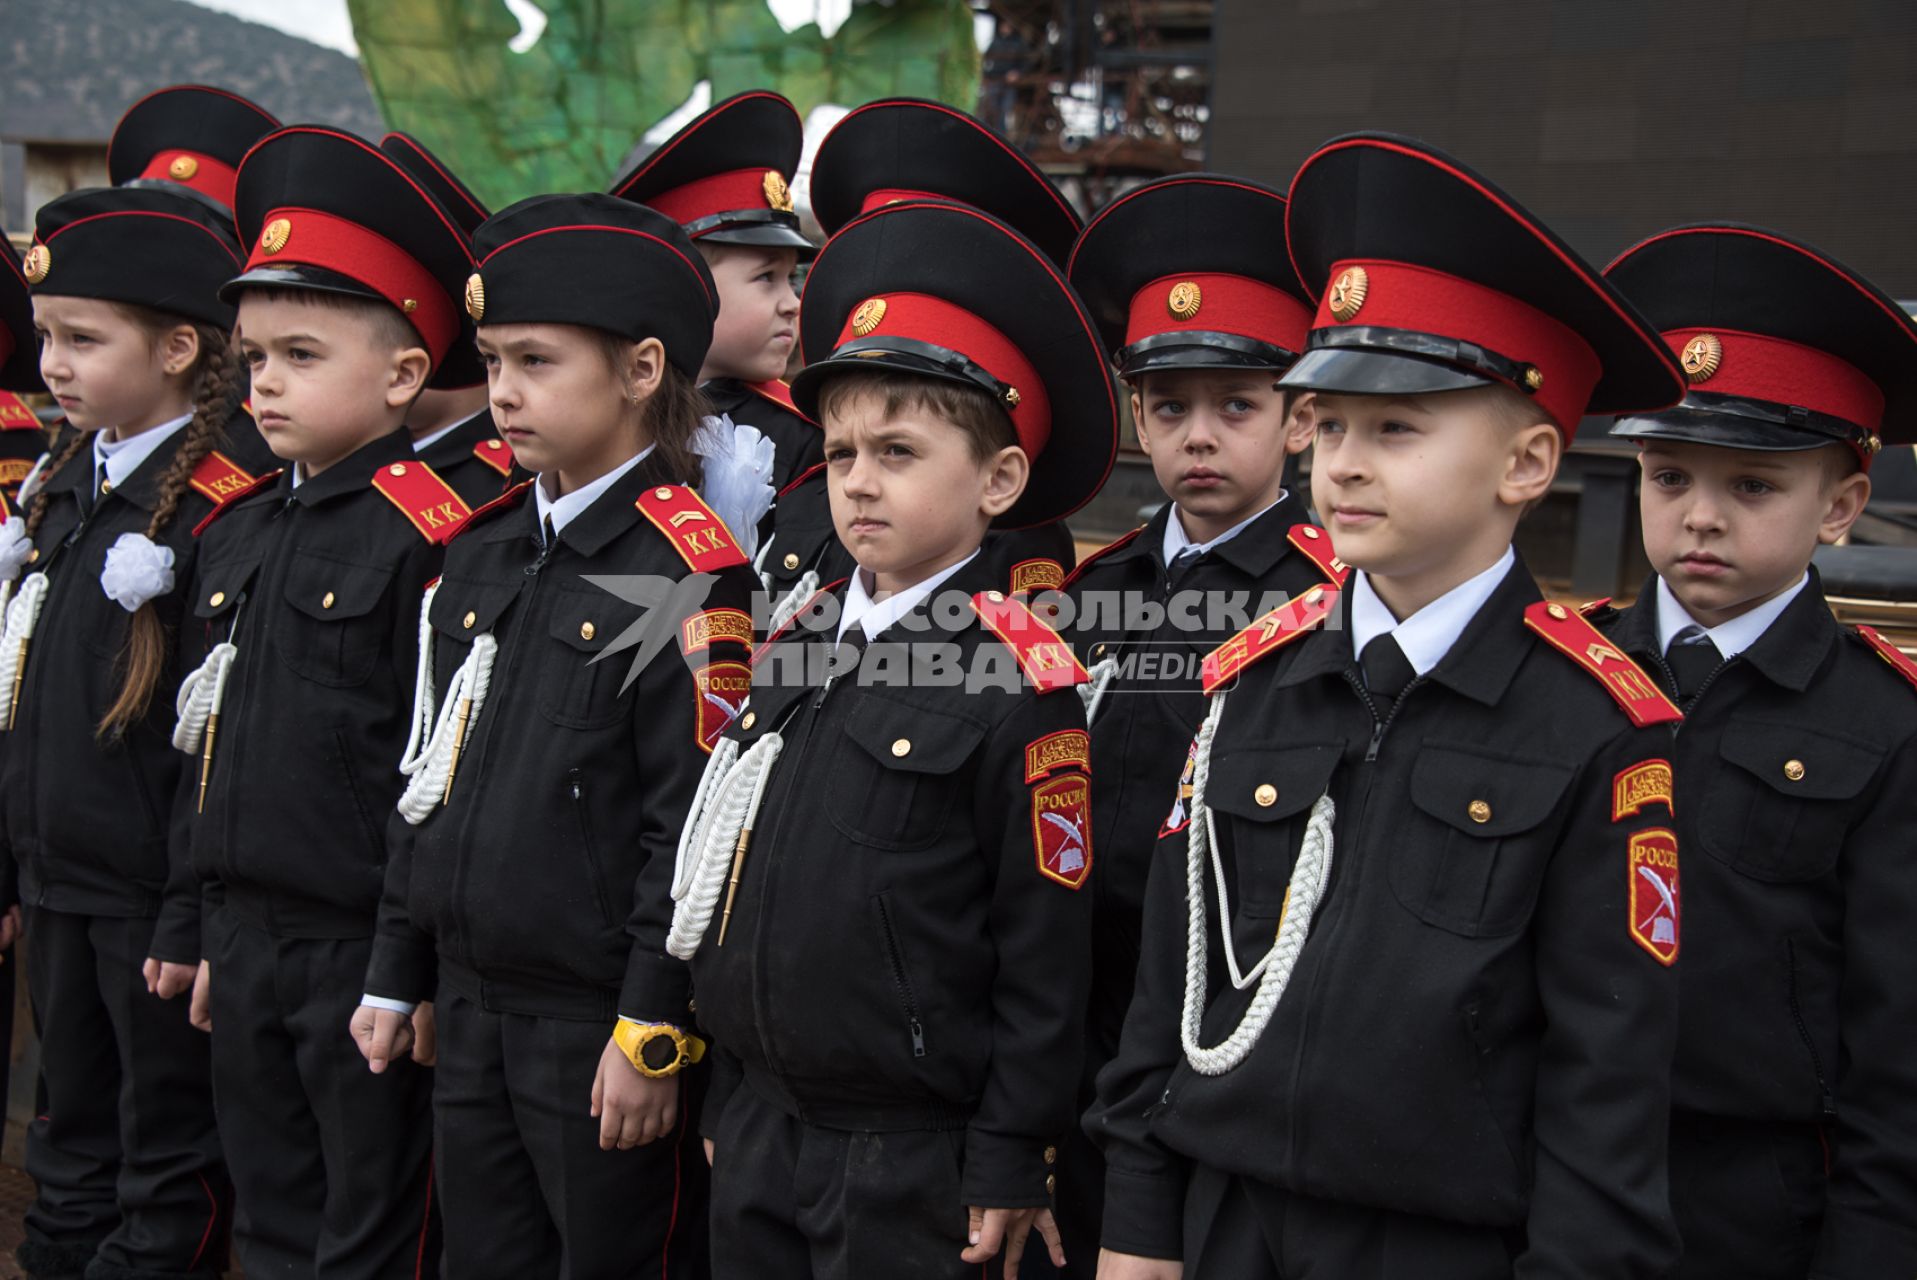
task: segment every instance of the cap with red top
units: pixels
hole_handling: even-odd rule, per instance
[[[35,335],[29,290],[14,250],[10,244],[0,249],[0,391],[41,391],[43,387],[38,368],[38,349]]]
[[[222,290],[233,301],[249,286],[327,292],[383,301],[399,310],[419,335],[435,366],[429,386],[466,387],[483,377],[462,297],[474,264],[466,234],[420,182],[373,145],[348,133],[319,126],[293,126],[268,135],[243,158],[236,190],[236,222],[243,240],[251,248],[242,272]]]
[[[864,104],[844,116],[819,145],[809,179],[810,204],[822,228],[830,235],[861,214],[900,200],[928,198],[961,202],[983,210],[1025,236],[1058,265],[1065,265],[1081,226],[1077,213],[1042,171],[1005,138],[975,118],[944,104],[911,98],[891,98]]]
[[[1810,246],[1763,228],[1712,222],[1667,230],[1625,251],[1605,273],[1651,320],[1678,357],[1689,385],[1683,401],[1667,411],[1620,417],[1611,434],[1634,439],[1664,439],[1763,451],[1795,451],[1844,442],[1866,466],[1883,445],[1917,442],[1917,326],[1895,301],[1850,269]]]
[[[1308,159],[1290,185],[1285,238],[1297,274],[1317,304],[1304,355],[1280,380],[1286,386],[1332,393],[1406,397],[1501,383],[1529,396],[1568,439],[1586,412],[1613,414],[1666,407],[1681,396],[1684,383],[1675,358],[1650,324],[1599,273],[1507,194],[1462,164],[1417,140],[1385,134],[1356,134],[1332,140]]]
[[[649,206],[680,224],[694,241],[795,249],[809,255],[814,247],[801,232],[790,189],[803,149],[803,121],[790,101],[770,91],[751,91],[728,98],[699,115],[613,183],[610,194]]]
[[[201,85],[180,85],[158,90],[135,103],[122,117],[109,140],[107,160],[110,181],[117,186],[140,182],[161,182],[186,187],[229,209],[233,204],[236,173],[243,156],[260,138],[280,127],[277,119],[253,102],[225,90]]]
[[[856,372],[884,371],[953,382],[983,390],[1003,409],[1032,465],[1029,483],[1017,503],[994,522],[1000,528],[1020,528],[1060,519],[1086,503],[1105,481],[1117,451],[1117,405],[1101,342],[1085,309],[1059,269],[1031,241],[976,208],[952,203],[905,200],[857,218],[826,243],[812,269],[799,321],[806,366],[793,381],[792,394],[801,412],[818,419],[820,389],[832,378]]]
[[[1069,276],[1093,315],[1123,377],[1169,368],[1286,369],[1303,350],[1314,312],[1278,234],[1287,203],[1277,191],[1236,178],[1193,173],[1145,184],[1119,197],[1093,217],[1071,252]]]
[[[492,213],[463,182],[419,140],[405,132],[395,131],[387,134],[379,141],[380,150],[412,175],[438,202],[470,238]]]
[[[89,298],[138,306],[228,329],[234,321],[233,307],[220,296],[222,286],[240,267],[244,255],[226,212],[170,183],[138,186],[82,189],[54,198],[36,212],[34,240],[23,263],[24,276],[35,295]]]

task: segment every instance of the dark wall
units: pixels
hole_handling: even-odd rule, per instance
[[[1321,142],[1343,132],[1376,128],[1418,136],[1446,149],[1512,193],[1600,266],[1639,238],[1673,224],[1730,218],[1772,227],[1817,244],[1901,298],[1917,298],[1917,0],[1357,0],[1218,0],[1209,166],[1285,187],[1298,164]]]

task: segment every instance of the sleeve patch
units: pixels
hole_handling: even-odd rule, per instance
[[[1182,832],[1188,826],[1190,802],[1193,796],[1198,742],[1195,736],[1188,748],[1186,759],[1178,780],[1173,804],[1158,833],[1158,838],[1164,838]]]
[[[751,669],[746,663],[727,661],[708,664],[694,672],[697,707],[697,735],[700,749],[709,755],[725,730],[742,711],[751,689]]]
[[[1082,887],[1090,874],[1092,860],[1089,777],[1081,773],[1066,773],[1032,789],[1032,826],[1037,869],[1042,876],[1075,891]]]
[[[1046,735],[1029,744],[1025,750],[1026,767],[1025,782],[1030,784],[1064,768],[1071,767],[1090,772],[1089,739],[1087,731],[1068,729]]]
[[[1655,828],[1631,834],[1628,851],[1628,873],[1630,881],[1628,899],[1628,929],[1633,940],[1663,965],[1673,966],[1679,954],[1680,900],[1677,839],[1674,832],[1666,828]]]
[[[1673,773],[1671,764],[1662,758],[1639,763],[1619,772],[1614,779],[1612,817],[1614,823],[1638,814],[1651,804],[1662,803],[1668,815],[1674,815],[1673,794]]]
[[[722,608],[698,612],[686,619],[682,626],[682,651],[688,655],[702,651],[719,642],[735,642],[750,650],[753,644],[753,630],[751,616],[740,610]]]
[[[1013,564],[1010,572],[1009,589],[1012,594],[1027,594],[1039,591],[1054,590],[1062,586],[1065,576],[1063,568],[1057,561],[1047,558],[1035,558]]]

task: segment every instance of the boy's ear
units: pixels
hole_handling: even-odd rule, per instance
[[[1152,447],[1143,409],[1142,380],[1129,384],[1130,408],[1133,427],[1140,451],[1149,457]]]
[[[1519,429],[1512,435],[1507,457],[1506,471],[1498,490],[1499,502],[1523,510],[1546,496],[1559,466],[1564,444],[1562,434],[1550,422],[1540,422]]]
[[[1008,510],[1024,492],[1030,476],[1030,459],[1023,449],[1017,446],[1007,446],[997,451],[984,465],[986,470],[986,482],[980,505],[981,512],[989,518],[994,518]]]
[[[160,337],[158,347],[163,373],[169,377],[179,376],[191,369],[200,356],[200,342],[198,332],[191,324],[180,324],[174,326]]]
[[[1314,441],[1316,428],[1315,411],[1315,394],[1310,392],[1298,393],[1284,393],[1292,396],[1292,401],[1287,410],[1287,416],[1284,432],[1284,449],[1287,454],[1300,454]]]
[[[423,348],[413,346],[396,351],[389,365],[389,380],[384,399],[389,407],[403,409],[409,406],[425,388],[427,379],[431,372],[431,358]]]
[[[1870,497],[1871,483],[1867,473],[1860,469],[1851,471],[1829,487],[1829,503],[1818,529],[1818,542],[1824,545],[1833,545],[1843,537],[1862,513]],[[1831,448],[1848,449],[1843,444]]]

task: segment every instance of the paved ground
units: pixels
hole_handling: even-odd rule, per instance
[[[11,1165],[0,1165],[0,1280],[20,1280],[23,1274],[14,1262],[14,1252],[22,1236],[21,1222],[23,1213],[33,1198],[33,1184],[21,1170]]]

